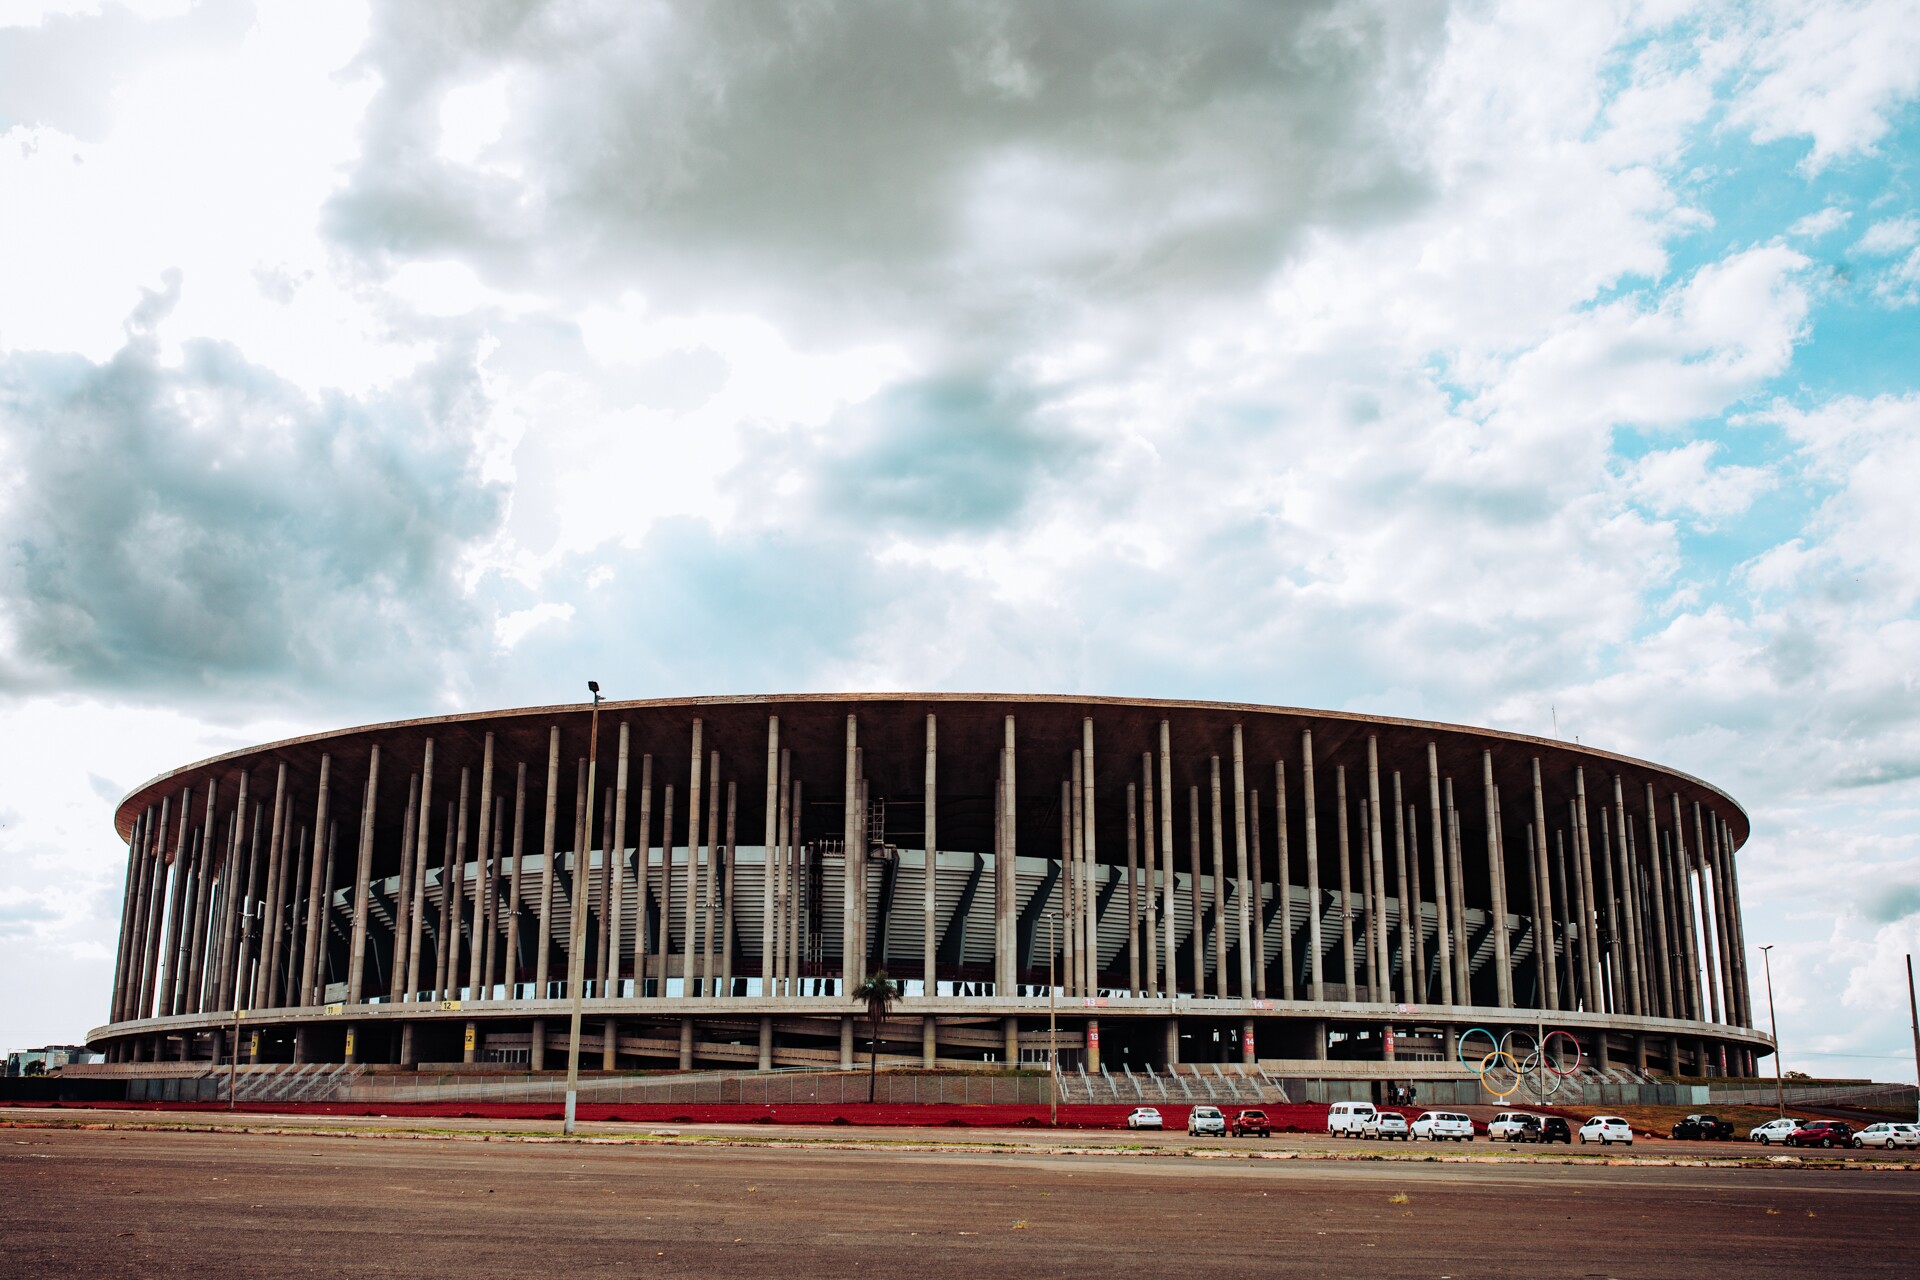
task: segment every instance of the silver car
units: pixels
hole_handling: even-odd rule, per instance
[[[1879,1147],[1889,1150],[1899,1147],[1920,1147],[1920,1127],[1910,1124],[1882,1122],[1871,1125],[1856,1133],[1850,1141],[1854,1148]]]
[[[1190,1111],[1187,1130],[1189,1136],[1199,1136],[1205,1134],[1225,1136],[1226,1130],[1226,1122],[1222,1113],[1217,1107],[1209,1105],[1196,1105]]]
[[[1475,1133],[1472,1119],[1463,1113],[1440,1111],[1425,1111],[1412,1123],[1411,1132],[1414,1138],[1424,1138],[1434,1141],[1472,1141]]]
[[[1785,1142],[1786,1138],[1803,1124],[1802,1120],[1782,1117],[1755,1127],[1749,1132],[1749,1140],[1766,1145]]]

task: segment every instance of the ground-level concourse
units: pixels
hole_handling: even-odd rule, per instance
[[[851,1061],[864,1025],[849,991],[882,968],[904,988],[881,1051],[925,1066],[1045,1061],[1050,1004],[1068,1060],[1092,1069],[1196,1062],[1440,1060],[1468,1027],[1569,1030],[1591,1061],[1688,1075],[1749,1074],[1770,1043],[1753,1029],[1735,853],[1749,835],[1746,814],[1717,788],[1682,773],[1578,744],[1420,721],[1258,705],[1027,695],[860,694],[671,699],[531,708],[414,720],[324,733],[230,753],[161,775],[128,795],[116,815],[130,858],[110,1021],[88,1037],[114,1061],[393,1062],[507,1062],[564,1067],[575,947],[583,983],[590,1067],[830,1066]]]

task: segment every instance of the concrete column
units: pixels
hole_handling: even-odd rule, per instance
[[[1370,854],[1370,825],[1365,797],[1358,800],[1358,840],[1360,879],[1357,898],[1362,905],[1356,925],[1359,934],[1361,951],[1361,1000],[1376,1001],[1381,999],[1377,978],[1382,973],[1375,929],[1376,915],[1374,895],[1374,879]]]
[[[1278,901],[1278,922],[1282,937],[1280,949],[1281,969],[1281,999],[1292,1000],[1297,998],[1296,978],[1292,939],[1293,929],[1291,918],[1291,874],[1284,761],[1275,760],[1276,837],[1276,897]]]
[[[401,830],[399,834],[399,865],[396,872],[397,891],[394,895],[394,937],[392,941],[392,960],[388,965],[388,977],[392,986],[387,1000],[413,999],[412,972],[407,965],[407,937],[413,913],[413,851],[415,847],[415,832],[420,814],[420,774],[414,773],[407,778],[407,812],[401,815]]]
[[[356,863],[354,908],[347,1002],[357,1004],[364,999],[365,958],[371,902],[371,873],[380,755],[379,744],[370,746],[368,774],[364,790]]]
[[[1088,1074],[1097,1074],[1100,1069],[1100,1033],[1098,1018],[1090,1018],[1087,1023],[1085,1038],[1085,1066]],[[1015,1043],[1009,1065],[1018,1065],[1017,1042]]]
[[[1631,973],[1626,962],[1625,935],[1626,931],[1619,886],[1616,881],[1614,843],[1609,824],[1609,812],[1603,801],[1600,811],[1600,849],[1598,859],[1601,871],[1598,886],[1604,896],[1604,914],[1608,936],[1607,955],[1611,964],[1610,1011],[1631,1013],[1635,1010],[1631,987]]]
[[[1535,756],[1531,761],[1531,776],[1534,820],[1532,845],[1537,891],[1534,907],[1536,923],[1536,949],[1541,954],[1540,974],[1543,984],[1542,1008],[1560,1009],[1552,895],[1552,878],[1548,853],[1544,795],[1539,758]]]
[[[320,969],[319,958],[323,937],[322,927],[325,914],[325,899],[328,889],[323,875],[326,840],[330,817],[330,780],[331,758],[329,752],[321,755],[313,830],[314,834],[308,878],[309,893],[299,986],[289,1004],[310,1005],[319,1003],[318,989]]]
[[[1251,1067],[1257,1065],[1257,1045],[1254,1019],[1247,1018],[1242,1020],[1240,1029],[1241,1051],[1241,1061],[1244,1066]]]
[[[216,833],[217,779],[209,779],[208,783],[195,890],[192,926],[189,933],[190,959],[186,970],[187,989],[183,1012],[196,1013],[201,1011],[204,971],[210,927],[211,890],[216,870]]]
[[[1452,778],[1443,779],[1443,805],[1447,827],[1448,865],[1454,938],[1455,989],[1458,1003],[1468,1005],[1474,1004],[1471,980],[1471,941],[1465,902],[1464,857],[1460,832],[1459,811],[1454,802]]]
[[[1214,922],[1214,995],[1224,1000],[1229,994],[1228,963],[1228,935],[1229,925],[1225,892],[1227,874],[1223,838],[1222,787],[1221,761],[1217,754],[1210,757],[1209,807],[1212,866],[1212,902]]]
[[[1436,744],[1429,742],[1427,749],[1429,784],[1429,813],[1433,894],[1436,910],[1436,955],[1440,981],[1442,1004],[1450,1006],[1456,1003],[1454,980],[1453,940],[1452,935],[1454,916],[1450,908],[1445,849],[1445,825],[1443,819]]]
[[[405,1000],[416,1000],[425,986],[421,969],[426,905],[426,876],[431,847],[431,823],[433,800],[433,763],[434,741],[429,737],[424,746],[419,803],[415,822],[408,931]],[[552,731],[555,756],[549,780],[549,806],[557,786],[557,757],[558,729]]]
[[[1253,920],[1256,902],[1249,862],[1243,728],[1237,723],[1233,726],[1232,743],[1235,858],[1238,908],[1235,920],[1240,961],[1238,995],[1243,1000],[1253,995],[1256,965],[1253,950]]]
[[[734,995],[734,961],[736,950],[735,904],[737,852],[736,829],[737,805],[737,779],[729,779],[726,792],[724,869],[722,897],[723,910],[721,976],[721,992],[728,996]]]
[[[1161,890],[1161,914],[1164,938],[1164,993],[1171,999],[1178,994],[1177,965],[1177,918],[1175,908],[1175,856],[1174,847],[1171,779],[1170,722],[1164,719],[1159,724],[1159,751],[1160,849],[1165,869]]]
[[[1339,887],[1341,903],[1343,974],[1346,990],[1344,999],[1355,1000],[1358,983],[1357,958],[1354,947],[1354,916],[1351,856],[1348,828],[1348,807],[1344,768],[1336,765],[1336,794],[1337,816],[1336,840],[1339,866]]]
[[[1370,858],[1373,894],[1369,909],[1373,949],[1377,956],[1373,999],[1382,1002],[1391,1002],[1393,992],[1392,971],[1386,904],[1389,895],[1386,877],[1377,737],[1369,734],[1367,748],[1368,786],[1366,806],[1368,844],[1365,856]]]
[[[150,804],[141,816],[132,841],[133,860],[127,890],[127,911],[123,927],[122,974],[111,1009],[112,1022],[131,1020],[141,984],[141,971],[143,967],[147,896],[152,878],[152,865],[155,846],[155,809]]]
[[[768,1071],[773,1068],[773,1053],[774,1021],[771,1015],[762,1015],[758,1020],[758,1070]]]
[[[853,1015],[843,1015],[840,1020],[840,1066],[843,1071],[854,1067],[854,1024],[855,1020]]]
[[[1092,719],[1083,716],[1082,726],[1081,817],[1084,827],[1081,868],[1083,892],[1082,906],[1084,924],[1086,992],[1089,996],[1100,995],[1100,975],[1096,872],[1098,864],[1096,846],[1095,762]]]
[[[266,881],[263,904],[265,914],[260,923],[260,953],[251,1004],[255,1007],[267,1007],[277,974],[285,888],[285,853],[284,828],[287,774],[286,762],[282,761],[277,764],[275,792],[269,828],[269,844]]]
[[[1699,956],[1700,948],[1696,927],[1692,867],[1684,836],[1684,824],[1679,794],[1671,793],[1673,874],[1676,888],[1676,903],[1681,925],[1681,979],[1686,993],[1689,1019],[1702,1020],[1706,1017],[1701,988]]]
[[[702,877],[701,946],[702,952],[701,975],[701,992],[711,998],[715,993],[715,934],[718,881],[717,859],[720,804],[719,751],[709,750],[707,775],[707,807]]]
[[[603,996],[619,998],[626,965],[624,902],[626,879],[627,814],[631,727],[630,722],[622,721],[619,727],[611,817],[610,837],[604,841],[603,859],[607,869],[603,882],[606,888],[603,910],[603,932],[609,941],[602,967]]]
[[[145,814],[142,860],[135,912],[135,940],[130,953],[127,989],[118,1021],[142,1019],[150,1015],[153,978],[152,962],[155,907],[165,872],[164,849],[166,800],[158,811],[151,804]]]
[[[695,1044],[694,1021],[691,1017],[684,1017],[680,1020],[679,1037],[679,1053],[678,1064],[680,1070],[690,1070],[694,1067],[695,1055],[694,1048]]]
[[[1671,957],[1668,948],[1668,917],[1656,804],[1651,782],[1645,785],[1645,814],[1648,845],[1647,861],[1650,870],[1654,951],[1655,988],[1657,997],[1654,1011],[1665,1018],[1679,1016]]]
[[[456,814],[452,822],[452,856],[443,861],[442,888],[442,919],[445,930],[444,963],[439,981],[442,998],[460,999],[463,986],[461,926],[464,908],[470,805],[470,768],[464,766],[461,770]],[[574,891],[585,895],[587,889],[586,858],[577,852]],[[584,841],[576,844],[576,851],[584,848]],[[570,936],[569,947],[578,943]]]
[[[1328,1057],[1328,1028],[1325,1020],[1314,1020],[1309,1024],[1313,1042],[1312,1058],[1324,1062]]]
[[[489,732],[484,735],[475,852],[474,901],[469,946],[467,989],[471,999],[485,999],[491,990],[491,973],[487,965],[489,942],[495,928],[497,895],[494,889],[493,818],[494,733]],[[465,816],[463,804],[462,828],[464,832]]]
[[[1508,911],[1504,869],[1504,852],[1500,840],[1498,795],[1494,783],[1490,751],[1482,751],[1483,783],[1486,807],[1487,852],[1491,886],[1491,907],[1495,948],[1494,957],[1497,998],[1500,1008],[1513,1008],[1510,943],[1507,925]]]
[[[1695,838],[1692,860],[1691,874],[1697,877],[1704,988],[1708,1021],[1717,1023],[1722,1021],[1717,958],[1718,931],[1714,922],[1713,895],[1707,872],[1706,843],[1703,830],[1701,806],[1697,802],[1693,805]]]
[[[234,966],[238,951],[240,933],[244,926],[249,889],[247,882],[251,869],[251,851],[244,838],[246,831],[245,816],[248,810],[248,773],[243,769],[240,774],[239,793],[230,821],[228,849],[222,874],[223,900],[220,955],[215,983],[215,993],[209,1007],[226,1011],[237,1007]]]
[[[162,940],[161,935],[168,877],[167,844],[171,798],[163,797],[158,818],[150,844],[148,882],[145,892],[145,918],[142,925],[140,971],[134,1005],[129,1014],[130,1019],[143,1020],[152,1016],[158,990]]]
[[[542,881],[539,895],[534,998],[547,999],[551,958],[552,920],[556,876],[555,861],[557,813],[560,779],[560,729],[554,725],[550,730],[542,850],[540,864]]]
[[[1644,984],[1637,928],[1633,927],[1639,916],[1635,882],[1628,850],[1629,825],[1625,810],[1621,777],[1616,773],[1613,778],[1615,824],[1619,837],[1615,842],[1615,865],[1622,918],[1619,933],[1622,937],[1626,967],[1628,999],[1627,1012],[1637,1015],[1647,1012],[1642,997]]]
[[[109,1005],[110,1021],[119,1022],[125,999],[125,976],[128,965],[127,958],[133,935],[132,921],[137,894],[136,880],[139,873],[146,819],[144,814],[136,818],[128,842],[128,861],[123,887],[122,913],[116,951],[116,964]],[[109,1061],[117,1061],[117,1050],[109,1056]]]
[[[1013,993],[1017,984],[1017,888],[1015,877],[1018,850],[1017,763],[1014,716],[1004,718],[1003,735],[1005,784],[1002,794],[1003,847],[995,869],[996,935],[996,960],[995,991],[1004,997]]]
[[[1007,1017],[1003,1023],[1004,1042],[1003,1047],[1003,1061],[1008,1069],[1016,1069],[1020,1066],[1018,1034],[1019,1024],[1017,1017]]]
[[[1193,922],[1191,940],[1193,978],[1192,991],[1196,998],[1205,997],[1207,988],[1205,982],[1206,956],[1205,906],[1202,887],[1203,880],[1200,826],[1200,798],[1197,786],[1190,786],[1188,795],[1190,886],[1190,908]]]
[[[1161,990],[1159,952],[1161,934],[1158,854],[1156,841],[1155,784],[1151,751],[1142,754],[1142,848],[1144,875],[1144,919],[1143,942],[1145,953],[1144,968],[1148,997],[1158,997]]]
[[[703,787],[703,721],[697,717],[693,722],[687,809],[688,851],[683,931],[685,951],[682,967],[683,995],[691,999],[695,994],[695,954],[698,917],[696,908],[700,885],[698,861],[700,852]]]
[[[1066,910],[1068,917],[1068,996],[1091,996],[1092,989],[1087,982],[1087,914],[1081,910],[1081,900],[1087,896],[1087,878],[1083,873],[1087,851],[1081,842],[1087,840],[1087,821],[1081,812],[1081,800],[1086,797],[1081,785],[1081,770],[1086,770],[1084,757],[1074,750],[1069,770],[1068,791],[1062,798],[1063,813],[1068,821],[1068,840],[1066,844]]]
[[[1302,762],[1304,797],[1305,856],[1307,879],[1309,944],[1308,961],[1311,968],[1310,997],[1315,1002],[1324,1001],[1322,926],[1321,922],[1324,906],[1321,900],[1318,846],[1317,841],[1313,750],[1311,730],[1302,732]]]
[[[1248,838],[1250,852],[1253,998],[1266,999],[1267,950],[1265,942],[1266,892],[1261,821],[1261,796],[1257,788],[1248,792]]]
[[[1400,927],[1401,998],[1405,1004],[1424,1003],[1423,924],[1417,883],[1418,857],[1411,860],[1414,878],[1410,879],[1406,840],[1405,819],[1400,774],[1397,770],[1392,773],[1394,822],[1394,861],[1397,911]]]
[[[793,931],[792,824],[791,750],[783,748],[779,753],[776,768],[776,797],[774,809],[774,836],[769,848],[769,873],[774,885],[775,912],[771,940],[772,993],[784,995],[793,991],[794,949],[790,935]],[[846,864],[847,891],[851,893],[852,855],[849,851]],[[855,946],[852,935],[843,938],[843,948]]]
[[[937,1064],[937,1029],[935,1017],[925,1015],[922,1019],[922,1047],[923,1069],[933,1069]]]
[[[1601,945],[1597,904],[1598,891],[1593,862],[1583,767],[1576,767],[1573,815],[1577,870],[1582,894],[1581,948],[1587,974],[1586,991],[1588,1012],[1601,1012],[1607,1008],[1600,964]]]
[[[1739,889],[1739,875],[1734,843],[1730,826],[1723,819],[1720,824],[1728,881],[1728,899],[1731,909],[1731,938],[1734,945],[1735,972],[1738,984],[1740,1025],[1751,1028],[1753,1024],[1750,977],[1746,945],[1744,941],[1743,907]],[[1752,1075],[1753,1053],[1751,1049],[1742,1049],[1748,1064],[1747,1075]]]
[[[1127,918],[1128,994],[1137,997],[1141,992],[1141,918],[1139,885],[1138,798],[1136,785],[1129,782],[1126,789],[1127,841]]]
[[[1169,1017],[1164,1020],[1163,1056],[1167,1066],[1179,1066],[1181,1059],[1179,1041],[1179,1017]]]
[[[501,970],[504,998],[511,1000],[516,998],[520,974],[519,950],[527,779],[527,765],[520,761],[516,766],[515,790],[510,858],[508,907]],[[641,898],[644,904],[644,886]]]
[[[931,998],[937,994],[937,903],[938,851],[937,824],[937,720],[934,714],[928,713],[925,720],[925,747],[923,793],[924,870],[923,875],[923,948],[922,963],[924,996]],[[925,1043],[923,1056],[928,1067],[933,1065],[932,1021],[928,1019],[925,1026]]]
[[[781,793],[779,784],[780,726],[778,715],[768,718],[766,761],[766,781],[763,823],[763,864],[762,925],[760,935],[761,964],[761,995],[773,995],[776,942],[776,869],[774,863],[778,806]]]
[[[858,846],[860,839],[860,801],[857,716],[848,715],[846,721],[844,759],[844,847],[845,870],[843,885],[843,937],[842,994],[848,996],[864,978],[864,956],[859,948],[854,881],[859,872]],[[842,1037],[843,1066],[851,1066],[851,1023],[843,1020]],[[996,874],[999,878],[1001,859],[996,858]]]
[[[785,923],[782,933],[784,944],[783,972],[786,977],[786,989],[790,994],[799,995],[803,990],[801,975],[805,959],[804,893],[806,886],[804,871],[807,852],[803,840],[804,790],[801,779],[792,778],[787,785],[789,819],[787,829],[784,869]],[[866,783],[862,781],[862,798],[865,805]],[[862,816],[862,835],[864,840],[866,832],[865,820]],[[865,901],[863,892],[860,908],[864,914]],[[863,878],[866,866],[864,852],[862,858]],[[863,913],[862,918],[863,948],[865,936]]]
[[[1552,896],[1552,910],[1559,920],[1562,941],[1560,954],[1548,969],[1556,974],[1556,984],[1564,978],[1564,986],[1556,985],[1552,1008],[1569,1011],[1577,1006],[1575,973],[1568,885],[1568,865],[1563,832],[1554,831],[1554,853],[1549,863],[1550,869],[1549,891]]]
[[[187,890],[191,883],[195,858],[193,846],[199,834],[190,828],[191,793],[190,789],[182,792],[178,831],[175,846],[173,872],[168,911],[167,962],[160,1006],[167,1016],[180,1014],[184,989],[183,973],[187,956],[186,930],[189,926]]]
[[[1594,1051],[1593,1056],[1599,1070],[1604,1071],[1610,1070],[1612,1065],[1610,1047],[1607,1032],[1603,1029],[1597,1029],[1594,1034]]]

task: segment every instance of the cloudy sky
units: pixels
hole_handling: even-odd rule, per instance
[[[104,1018],[125,856],[109,820],[121,794],[163,768],[266,738],[348,723],[575,698],[590,674],[616,696],[918,688],[1228,698],[1427,717],[1573,737],[1714,779],[1754,815],[1742,866],[1751,943],[1771,942],[1788,1068],[1913,1079],[1902,961],[1920,935],[1920,0],[1589,3],[626,3],[263,4],[231,0],[8,0],[0,9],[0,1048],[77,1038]]]

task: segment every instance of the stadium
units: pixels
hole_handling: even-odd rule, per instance
[[[1754,1030],[1735,856],[1750,832],[1746,815],[1724,792],[1681,772],[1575,743],[1413,720],[1260,705],[1038,695],[858,694],[692,698],[539,707],[403,721],[288,739],[184,766],[141,785],[116,810],[129,861],[109,1021],[87,1037],[111,1064],[453,1064],[563,1070],[578,964],[585,1066],[600,1070],[837,1068],[865,1060],[867,1022],[853,989],[883,970],[902,990],[877,1037],[884,1064],[945,1069],[1062,1063],[1093,1075],[1219,1063],[1353,1079],[1411,1079],[1453,1062],[1463,1034],[1565,1031],[1591,1066],[1680,1076],[1751,1075],[1772,1042]]]

